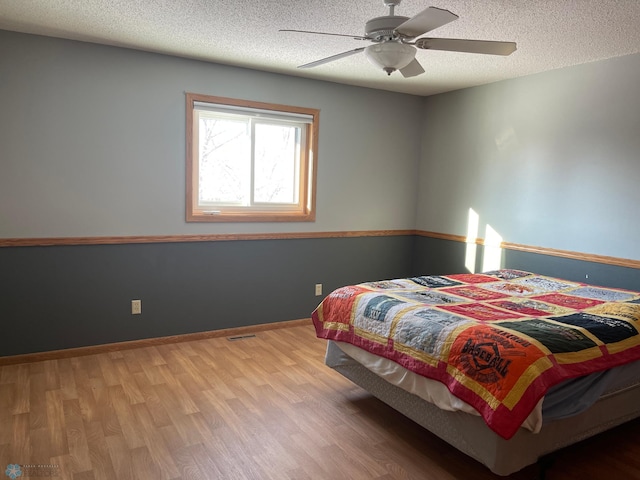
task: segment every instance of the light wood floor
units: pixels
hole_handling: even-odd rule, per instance
[[[140,348],[117,352],[0,367],[0,478],[7,464],[56,465],[56,478],[79,480],[104,479],[385,479],[479,480],[501,478],[377,400],[322,364],[326,342],[316,339],[311,325],[258,332],[255,337],[233,341],[219,338]],[[590,480],[640,478],[640,422],[635,421],[560,452],[546,479]],[[534,465],[510,477],[515,480],[533,479],[539,472]]]

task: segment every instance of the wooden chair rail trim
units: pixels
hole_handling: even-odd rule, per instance
[[[578,252],[544,247],[526,245],[508,242],[502,242],[500,248],[558,257],[625,267],[640,269],[640,260],[628,259],[602,255]],[[453,241],[467,243],[467,238],[463,236],[418,230],[415,235]],[[472,243],[483,245],[485,244],[484,239],[480,238],[476,238]]]
[[[53,237],[31,238],[0,238],[0,247],[56,246],[101,245],[152,243],[171,243],[255,240],[275,240],[362,237],[416,235],[416,230],[374,230],[370,231],[351,231],[317,232],[267,233],[227,234],[177,235],[147,236],[111,236],[89,237]]]
[[[465,236],[418,230],[377,230],[379,231],[323,232],[276,234],[248,234],[173,236],[151,237],[89,237],[34,239],[0,239],[0,246],[28,246],[81,245],[137,243],[183,242],[280,239],[339,238],[377,236],[414,235],[466,243]],[[308,322],[308,319],[304,319],[249,326],[239,327],[180,335],[146,339],[44,352],[40,352],[13,356],[0,357],[0,366],[21,363],[32,362],[122,350],[147,346],[242,334],[296,325]],[[640,269],[640,261],[636,260],[519,244],[502,241],[501,248],[538,254],[631,268]],[[478,238],[473,243],[483,245],[485,240]]]
[[[419,230],[373,230],[369,231],[300,232],[286,233],[215,234],[191,235],[139,236],[80,237],[0,238],[0,247],[58,246],[105,245],[151,243],[209,242],[220,241],[271,240],[368,237],[389,236],[403,236],[414,235],[466,243],[466,236]],[[632,268],[640,268],[640,260],[629,259],[543,247],[526,245],[508,242],[501,242],[501,248],[572,259]],[[484,239],[477,237],[473,243],[484,246]]]
[[[106,353],[138,348],[214,338],[238,336],[276,329],[307,325],[311,325],[311,320],[309,318],[295,320],[269,323],[200,332],[152,338],[73,348],[0,357],[0,366],[35,362]]]

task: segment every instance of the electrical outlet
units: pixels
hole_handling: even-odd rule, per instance
[[[322,294],[322,284],[315,284],[315,295],[317,296],[321,296]]]
[[[141,300],[132,300],[131,303],[131,313],[132,315],[136,315],[141,314]]]

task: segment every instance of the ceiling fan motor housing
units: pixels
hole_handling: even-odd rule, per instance
[[[376,42],[380,42],[396,38],[398,36],[395,32],[396,28],[409,19],[409,17],[399,16],[383,16],[374,18],[368,21],[365,26],[365,36]]]

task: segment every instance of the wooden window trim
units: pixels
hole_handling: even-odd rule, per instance
[[[320,111],[316,109],[285,105],[236,99],[192,93],[186,93],[186,222],[315,222],[316,198],[319,116]],[[313,120],[308,126],[306,148],[301,159],[302,178],[300,191],[301,211],[292,213],[279,211],[253,211],[213,214],[204,212],[196,207],[195,189],[197,170],[195,166],[197,152],[194,120],[195,102],[201,102],[275,111],[280,112],[304,114],[312,116]]]

